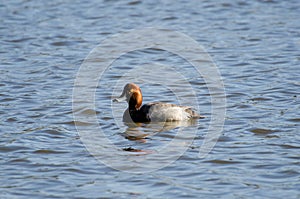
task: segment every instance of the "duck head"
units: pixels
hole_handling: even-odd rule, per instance
[[[112,101],[116,102],[119,102],[125,100],[126,100],[129,106],[129,110],[137,110],[141,107],[142,103],[142,93],[140,87],[133,83],[129,83],[127,84],[126,84],[121,95],[117,98]]]

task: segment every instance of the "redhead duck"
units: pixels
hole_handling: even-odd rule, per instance
[[[135,122],[142,123],[154,121],[158,122],[177,121],[182,121],[191,119],[204,118],[204,117],[196,113],[191,107],[165,103],[159,102],[155,102],[144,104],[142,107],[142,93],[140,87],[133,83],[126,84],[120,97],[113,100],[113,101],[118,102],[125,99],[128,103],[128,109],[124,112],[123,119],[124,122]]]

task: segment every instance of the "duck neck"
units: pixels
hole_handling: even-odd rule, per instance
[[[139,107],[136,106],[136,102],[134,100],[130,100],[128,104],[129,104],[129,111],[135,111],[139,110]]]
[[[138,111],[140,109],[142,102],[142,95],[138,93],[133,93],[128,102],[129,106],[129,110],[132,111]]]

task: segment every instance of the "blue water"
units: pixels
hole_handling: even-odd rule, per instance
[[[13,0],[0,3],[0,148],[0,198],[300,198],[300,137],[299,133],[300,111],[300,50],[300,1],[165,1],[161,2],[127,1],[31,1]],[[219,70],[224,84],[226,96],[226,115],[223,130],[215,147],[205,158],[199,158],[199,149],[205,137],[211,116],[211,101],[204,79],[195,77],[192,67],[183,59],[159,50],[149,50],[134,52],[122,56],[111,65],[112,69],[105,72],[96,92],[96,109],[85,112],[87,117],[95,113],[105,134],[119,149],[134,148],[152,153],[164,146],[172,140],[178,128],[154,133],[150,127],[137,127],[138,133],[151,133],[142,139],[132,139],[126,135],[126,125],[121,122],[122,112],[127,107],[125,103],[111,105],[111,97],[123,89],[114,87],[125,72],[135,66],[142,66],[149,70],[151,64],[185,68],[181,72],[189,81],[192,87],[198,94],[200,112],[207,117],[191,126],[182,128],[186,130],[198,130],[192,143],[178,160],[158,170],[141,173],[133,173],[117,170],[102,163],[88,151],[75,126],[72,105],[72,97],[75,78],[81,65],[90,52],[94,48],[103,40],[115,34],[134,29],[141,29],[147,27],[157,27],[178,31],[187,35],[203,46],[212,58]],[[167,87],[154,81],[169,77],[167,73],[158,73],[151,84],[139,76],[132,79],[140,84],[143,91],[145,102],[160,100],[177,104],[177,96],[185,96],[188,102],[190,98],[190,90],[180,89],[182,84],[176,84],[176,78],[167,81],[181,91],[176,95]],[[145,155],[134,156],[135,160],[146,157]],[[179,143],[185,143],[185,138],[179,138]],[[104,155],[110,157],[115,154],[108,152]],[[113,91],[107,88],[118,89]]]

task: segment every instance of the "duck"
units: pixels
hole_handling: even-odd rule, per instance
[[[129,83],[125,85],[121,94],[118,98],[113,99],[113,102],[119,102],[127,100],[128,107],[125,111],[123,115],[123,122],[145,123],[152,122],[166,122],[181,121],[185,121],[193,119],[201,119],[206,117],[199,114],[190,107],[188,106],[183,106],[174,104],[159,102],[153,102],[142,105],[143,99],[142,92],[139,86],[134,83]]]

